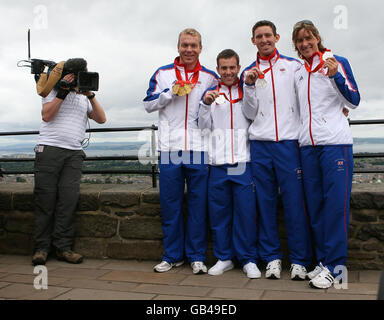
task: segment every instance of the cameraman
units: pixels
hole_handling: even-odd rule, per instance
[[[62,82],[58,89],[52,89],[48,96],[42,99],[42,120],[38,142],[35,148],[36,155],[35,166],[35,184],[34,188],[35,204],[35,227],[34,232],[35,252],[32,258],[32,265],[44,265],[52,244],[56,249],[57,258],[71,263],[79,263],[83,262],[83,257],[71,250],[73,245],[75,232],[74,227],[74,220],[79,194],[83,160],[85,156],[82,148],[88,117],[100,124],[106,122],[106,116],[94,93],[90,91],[82,93],[77,91],[77,87],[70,89],[71,85],[64,87]],[[75,81],[75,73],[68,73],[62,79],[71,84]]]

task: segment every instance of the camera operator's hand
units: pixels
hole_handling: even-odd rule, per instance
[[[105,123],[106,121],[106,116],[104,111],[100,104],[95,97],[95,95],[93,92],[89,91],[85,93],[91,104],[92,108],[92,110],[89,114],[88,116],[95,121],[100,124]]]
[[[72,72],[71,74],[67,74],[67,75],[63,77],[63,80],[69,84],[73,82],[75,80],[75,76]],[[60,88],[64,89],[65,90],[70,90],[70,87],[61,86]]]
[[[70,92],[70,88],[69,86],[75,79],[75,77],[73,73],[72,74],[68,74],[64,76],[60,83],[60,87],[57,93],[56,97],[59,99],[64,100],[69,93]],[[65,86],[65,84],[68,84],[68,87]]]

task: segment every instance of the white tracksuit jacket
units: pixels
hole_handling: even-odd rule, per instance
[[[359,92],[350,66],[347,59],[339,56],[334,55],[339,64],[338,71],[334,77],[330,78],[326,76],[319,70],[313,73],[309,73],[304,64],[296,74],[295,79],[300,107],[300,125],[299,142],[300,146],[305,146],[349,144],[353,144],[353,140],[347,118],[342,112],[344,106],[355,109],[358,105],[360,100]],[[316,68],[320,61],[319,55],[315,55],[311,61],[312,63],[305,62],[311,71]]]
[[[251,86],[244,85],[244,95],[253,93],[256,98],[256,103],[251,103],[243,104],[243,111],[246,116],[252,123],[249,128],[249,140],[270,141],[297,140],[299,131],[299,109],[297,99],[295,92],[295,73],[301,68],[301,64],[298,60],[281,55],[276,49],[273,54],[269,57],[264,58],[258,57],[259,67],[261,71],[268,69],[272,64],[273,68],[264,75],[268,85],[263,89],[259,88],[255,85]],[[244,82],[245,76],[248,70],[256,66],[256,60],[242,72],[241,81]]]
[[[209,136],[209,147],[208,151],[209,159],[209,164],[216,165],[243,163],[250,161],[250,156],[248,136],[248,130],[250,122],[244,115],[242,111],[243,100],[233,101],[242,97],[242,84],[238,81],[229,87],[220,82],[218,85],[207,90],[219,90],[220,93],[224,93],[227,98],[223,104],[218,104],[214,101],[211,105],[207,105],[203,102],[204,96],[201,101],[198,118],[198,125],[204,134]]]
[[[207,69],[198,63],[195,69],[191,71],[187,71],[184,65],[178,64],[179,58],[177,57],[174,63],[159,68],[154,74],[150,80],[149,87],[146,98],[144,100],[144,106],[147,112],[159,111],[158,138],[158,151],[177,151],[181,150],[206,151],[208,149],[198,128],[197,121],[199,105],[202,94],[209,88],[217,84],[218,76],[214,72]],[[183,80],[192,79],[194,72],[199,72],[199,76],[196,85],[190,94],[182,97],[173,94],[172,89],[173,85],[177,81],[175,68],[179,69]]]

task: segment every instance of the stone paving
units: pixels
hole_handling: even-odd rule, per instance
[[[333,287],[327,290],[316,290],[309,287],[307,281],[290,281],[288,270],[284,270],[280,280],[269,280],[264,278],[264,269],[262,279],[248,279],[239,268],[227,272],[220,276],[198,275],[193,275],[190,267],[186,265],[161,274],[153,272],[153,267],[157,262],[153,261],[85,259],[84,263],[77,265],[73,265],[50,258],[47,263],[48,277],[48,289],[38,290],[34,288],[34,280],[37,275],[33,273],[34,268],[31,264],[29,256],[11,255],[0,255],[0,299],[33,300],[224,300],[228,299],[233,300],[376,300],[380,281],[381,271],[349,271],[348,276],[348,289],[337,289]]]

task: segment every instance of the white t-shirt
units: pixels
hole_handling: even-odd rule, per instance
[[[43,121],[41,124],[38,144],[58,147],[73,150],[82,150],[82,142],[85,136],[86,124],[87,124],[88,114],[93,110],[89,100],[85,95],[77,94],[74,92],[70,92],[64,100],[58,112],[52,120],[48,122]],[[47,97],[42,99],[42,104],[53,101],[56,96],[57,92],[54,88]]]

